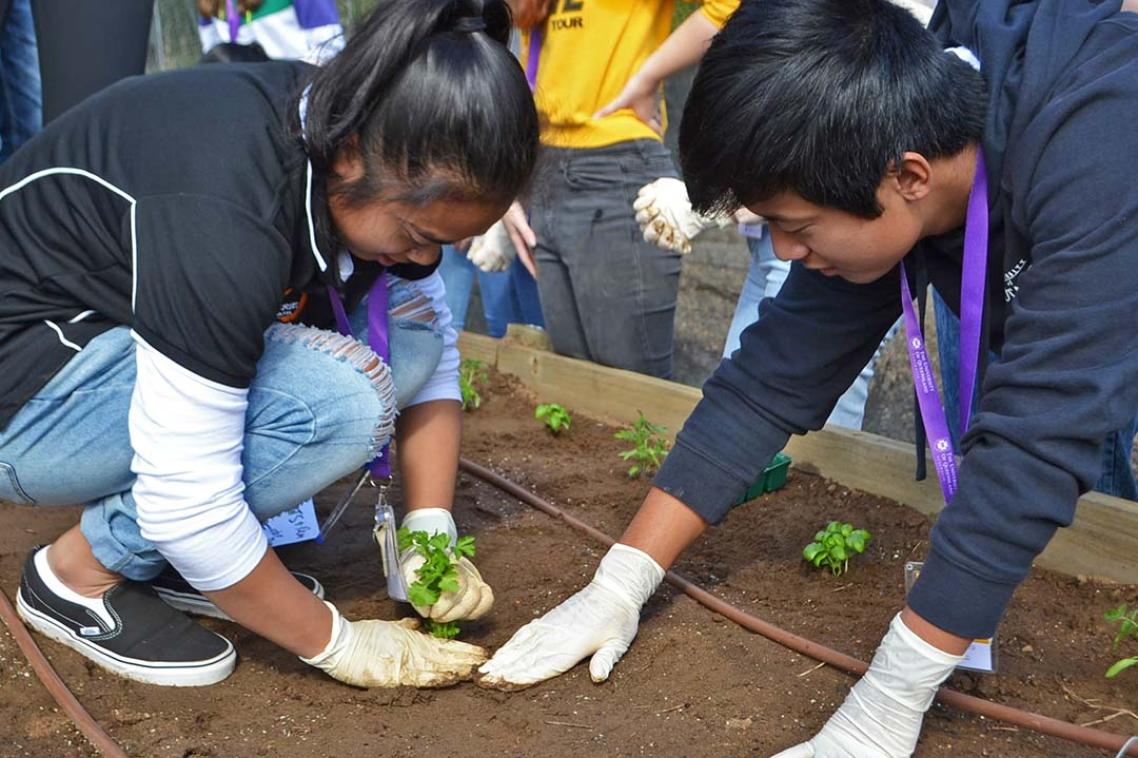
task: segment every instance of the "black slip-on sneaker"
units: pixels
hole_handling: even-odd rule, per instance
[[[232,620],[227,614],[200,592],[191,586],[173,567],[167,566],[161,574],[149,583],[157,595],[172,607],[187,613],[226,620]],[[320,599],[324,599],[325,591],[322,585],[315,577],[297,572],[290,572],[300,583]]]
[[[42,548],[36,548],[29,556],[25,564],[17,597],[18,614],[31,628],[73,649],[111,672],[130,679],[163,686],[204,686],[224,680],[233,670],[237,659],[234,647],[227,639],[202,627],[161,600],[148,584],[129,581],[117,585],[91,604],[79,604],[54,593],[41,574],[46,566],[46,555],[36,559]]]

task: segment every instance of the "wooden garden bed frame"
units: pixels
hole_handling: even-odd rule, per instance
[[[504,340],[463,332],[458,343],[463,357],[477,359],[503,373],[515,376],[543,402],[555,402],[604,420],[623,424],[633,421],[640,410],[653,422],[666,426],[673,436],[701,398],[700,389],[551,353],[543,332],[512,325]],[[926,481],[914,481],[914,446],[869,433],[827,427],[821,431],[791,437],[785,450],[793,459],[793,468],[827,477],[843,485],[894,500],[929,516],[937,514],[944,504],[930,459]],[[1060,530],[1036,563],[1045,568],[1070,575],[1102,578],[1138,584],[1138,503],[1093,492],[1080,500],[1073,526]]]

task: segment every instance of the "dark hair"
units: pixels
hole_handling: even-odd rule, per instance
[[[270,61],[269,57],[261,45],[255,42],[247,44],[224,42],[214,46],[199,59],[199,64],[222,63],[254,63]]]
[[[871,219],[881,214],[875,191],[891,166],[898,165],[904,151],[915,151],[931,159],[956,154],[983,135],[986,106],[984,79],[967,63],[941,49],[936,39],[910,12],[886,0],[745,0],[713,41],[700,66],[684,112],[679,135],[680,159],[692,204],[701,211],[733,211],[741,205],[765,200],[783,191],[793,191],[810,202]]]
[[[437,198],[479,198],[506,203],[521,193],[533,170],[538,147],[538,117],[524,73],[506,47],[511,25],[509,9],[502,0],[381,0],[339,54],[313,75],[307,95],[306,122],[301,135],[316,173],[328,180],[327,192],[355,205],[398,189],[398,199],[419,204]],[[340,181],[332,169],[339,150],[355,150],[363,162],[364,176],[355,182]]]

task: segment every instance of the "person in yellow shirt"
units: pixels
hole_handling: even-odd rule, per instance
[[[737,0],[708,0],[669,35],[676,0],[511,0],[516,23],[522,30],[521,59],[529,74],[543,128],[544,161],[536,177],[528,208],[532,232],[506,220],[516,244],[527,237],[537,240],[533,249],[545,322],[556,352],[666,378],[672,374],[674,316],[680,273],[680,253],[660,249],[642,239],[632,206],[640,187],[660,177],[678,175],[669,152],[661,142],[666,125],[660,86],[667,76],[698,61],[714,35],[738,5]],[[523,242],[522,256],[531,252]]]

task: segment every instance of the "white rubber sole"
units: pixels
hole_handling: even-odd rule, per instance
[[[182,687],[207,686],[224,680],[234,670],[237,656],[231,642],[225,652],[211,659],[192,664],[144,662],[120,656],[97,646],[77,635],[48,616],[27,605],[20,589],[17,593],[17,612],[27,625],[41,634],[74,650],[103,668],[119,676],[141,682],[163,686]]]
[[[234,621],[231,617],[213,603],[203,596],[196,594],[184,593],[152,585],[157,595],[170,606],[182,612],[194,615],[229,621]],[[313,594],[323,601],[325,595],[325,590],[318,580]]]

